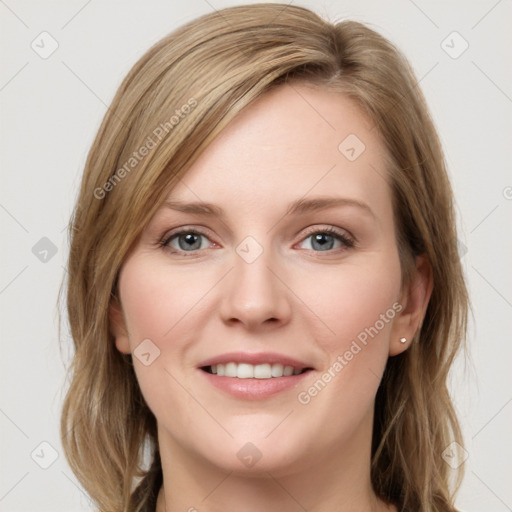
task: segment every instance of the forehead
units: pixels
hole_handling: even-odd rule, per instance
[[[354,102],[338,92],[295,84],[280,86],[258,98],[235,117],[199,157],[170,195],[174,199],[184,201],[205,201],[225,205],[239,202],[256,208],[263,201],[273,206],[289,202],[306,195],[340,195],[371,203],[381,214],[389,210],[391,201],[385,165],[386,153],[377,130]]]

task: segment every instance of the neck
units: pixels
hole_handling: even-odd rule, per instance
[[[242,510],[246,512],[281,512],[285,510],[307,510],[311,512],[325,512],[335,510],[339,512],[373,512],[396,511],[395,507],[387,505],[378,498],[373,491],[370,479],[370,451],[369,442],[366,450],[361,450],[361,444],[352,440],[336,450],[330,449],[315,459],[309,455],[303,462],[294,463],[292,467],[266,470],[244,474],[234,470],[215,466],[212,462],[188,453],[168,436],[159,431],[159,440],[164,484],[159,493],[156,512],[229,512]],[[368,433],[359,433],[370,439]]]
[[[371,490],[366,488],[348,489],[340,481],[321,481],[317,478],[297,478],[293,481],[285,478],[277,478],[270,474],[256,478],[237,477],[232,474],[218,471],[215,479],[211,478],[206,482],[188,478],[188,488],[175,485],[164,484],[159,493],[156,512],[175,512],[179,511],[198,512],[229,512],[241,510],[245,512],[259,512],[263,510],[270,512],[281,512],[285,510],[306,510],[310,512],[330,512],[334,510],[341,512],[359,512],[363,510],[367,512],[396,512],[396,508],[386,504],[377,498]],[[314,487],[313,483],[321,484]]]

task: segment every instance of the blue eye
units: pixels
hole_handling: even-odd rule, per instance
[[[179,251],[190,252],[206,248],[209,246],[208,242],[204,243],[204,240],[208,240],[206,236],[199,232],[190,230],[188,231],[182,231],[174,234],[168,238],[163,243],[163,245],[179,252]]]
[[[303,247],[303,248],[320,252],[330,251],[336,249],[354,247],[354,241],[343,234],[331,228],[328,229],[318,230],[307,236],[303,241],[303,243],[309,241],[309,247]]]
[[[299,243],[302,249],[311,250],[315,252],[333,252],[354,247],[356,242],[343,232],[340,232],[333,228],[317,229],[311,232]],[[173,253],[185,255],[185,253],[192,255],[198,251],[208,249],[212,244],[211,240],[204,234],[195,229],[188,229],[174,233],[160,241],[159,245]]]

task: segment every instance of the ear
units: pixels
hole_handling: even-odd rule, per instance
[[[432,293],[433,285],[432,270],[426,255],[421,255],[416,257],[416,267],[409,283],[403,287],[400,296],[399,303],[402,307],[398,315],[394,320],[389,348],[389,355],[393,356],[401,353],[408,348],[421,325]],[[399,340],[406,338],[404,344]]]
[[[117,298],[113,296],[109,308],[109,315],[110,329],[115,339],[116,348],[122,353],[127,354],[131,354],[131,348],[129,342],[129,338],[126,326],[126,324],[121,307]]]

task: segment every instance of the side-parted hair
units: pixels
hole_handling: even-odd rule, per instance
[[[380,134],[387,150],[388,180],[392,190],[396,235],[404,284],[411,278],[416,256],[425,253],[432,268],[433,292],[423,321],[408,351],[389,359],[376,399],[373,435],[371,477],[376,494],[405,512],[454,512],[453,495],[462,478],[443,461],[442,452],[453,440],[462,445],[461,433],[447,387],[448,370],[465,339],[468,307],[468,297],[458,254],[453,200],[441,146],[416,78],[405,58],[389,41],[368,27],[355,21],[327,22],[306,8],[278,4],[253,4],[223,9],[201,17],[172,32],[145,53],[126,76],[113,99],[87,157],[79,195],[69,229],[71,245],[68,266],[67,307],[74,350],[69,386],[62,409],[61,434],[65,454],[75,475],[102,512],[153,512],[162,477],[155,418],[142,397],[130,356],[118,352],[109,323],[109,307],[116,298],[118,273],[126,256],[150,219],[199,154],[244,107],[274,87],[300,83],[340,92],[355,101]],[[150,465],[144,463],[144,453],[149,449]]]

